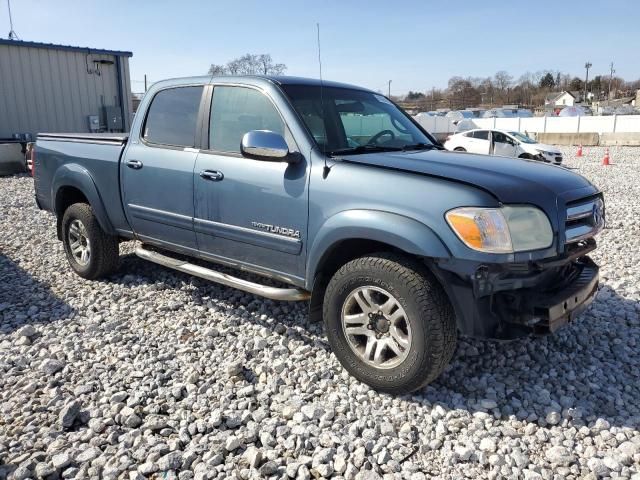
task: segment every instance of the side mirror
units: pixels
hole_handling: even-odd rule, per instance
[[[268,130],[253,130],[244,134],[241,143],[241,154],[245,157],[258,160],[273,161],[288,161],[289,151],[288,146],[282,135]]]

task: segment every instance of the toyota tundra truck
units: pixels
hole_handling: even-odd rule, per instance
[[[400,393],[413,391],[436,379],[451,359],[459,335],[503,339],[553,332],[579,315],[597,295],[599,267],[586,255],[597,247],[594,237],[605,227],[603,194],[585,178],[567,169],[534,161],[446,151],[429,133],[385,96],[356,86],[292,77],[208,77],[165,80],[154,85],[143,98],[129,134],[91,134],[39,133],[33,163],[37,206],[56,214],[57,231],[72,271],[89,280],[110,275],[118,266],[120,241],[135,240],[138,257],[183,272],[279,301],[308,301],[310,321],[322,319],[334,354],[353,376],[381,391]]]

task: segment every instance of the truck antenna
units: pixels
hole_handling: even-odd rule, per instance
[[[325,130],[325,141],[322,148],[323,157],[324,157],[323,179],[326,179],[331,169],[327,164],[326,151],[326,130],[324,112],[323,88],[322,69],[321,54],[320,31],[320,27],[319,23],[316,23],[317,31],[317,41],[318,59],[319,69],[320,91],[321,108],[322,124]]]
[[[12,16],[10,0],[7,0],[7,4],[9,20],[10,24],[10,30],[8,35],[8,39],[11,40],[20,40],[18,36],[13,27],[13,23]]]

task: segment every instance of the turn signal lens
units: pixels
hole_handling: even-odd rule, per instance
[[[510,233],[506,219],[500,209],[464,207],[449,211],[446,215],[446,220],[459,238],[469,247],[475,250],[491,253],[509,253],[513,252]]]

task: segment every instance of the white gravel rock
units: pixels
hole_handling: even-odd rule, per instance
[[[19,337],[25,337],[29,338],[34,336],[37,332],[35,328],[31,324],[27,324],[20,328],[19,328],[16,334]]]
[[[330,351],[321,324],[308,323],[305,303],[277,303],[191,277],[136,259],[131,242],[121,243],[122,263],[119,272],[101,281],[86,281],[71,273],[55,231],[55,218],[34,206],[31,176],[0,177],[0,477],[29,479],[50,471],[61,478],[148,478],[154,475],[180,479],[257,478],[271,470],[277,478],[307,479],[327,475],[355,478],[522,478],[536,480],[593,478],[598,475],[640,479],[640,355],[640,148],[611,147],[612,166],[602,167],[603,148],[584,147],[585,157],[577,160],[574,148],[563,147],[567,166],[586,176],[605,192],[607,227],[598,237],[599,248],[590,255],[601,267],[601,287],[592,308],[552,336],[499,343],[461,338],[450,366],[438,380],[415,394],[395,397],[378,393],[349,377]]]

